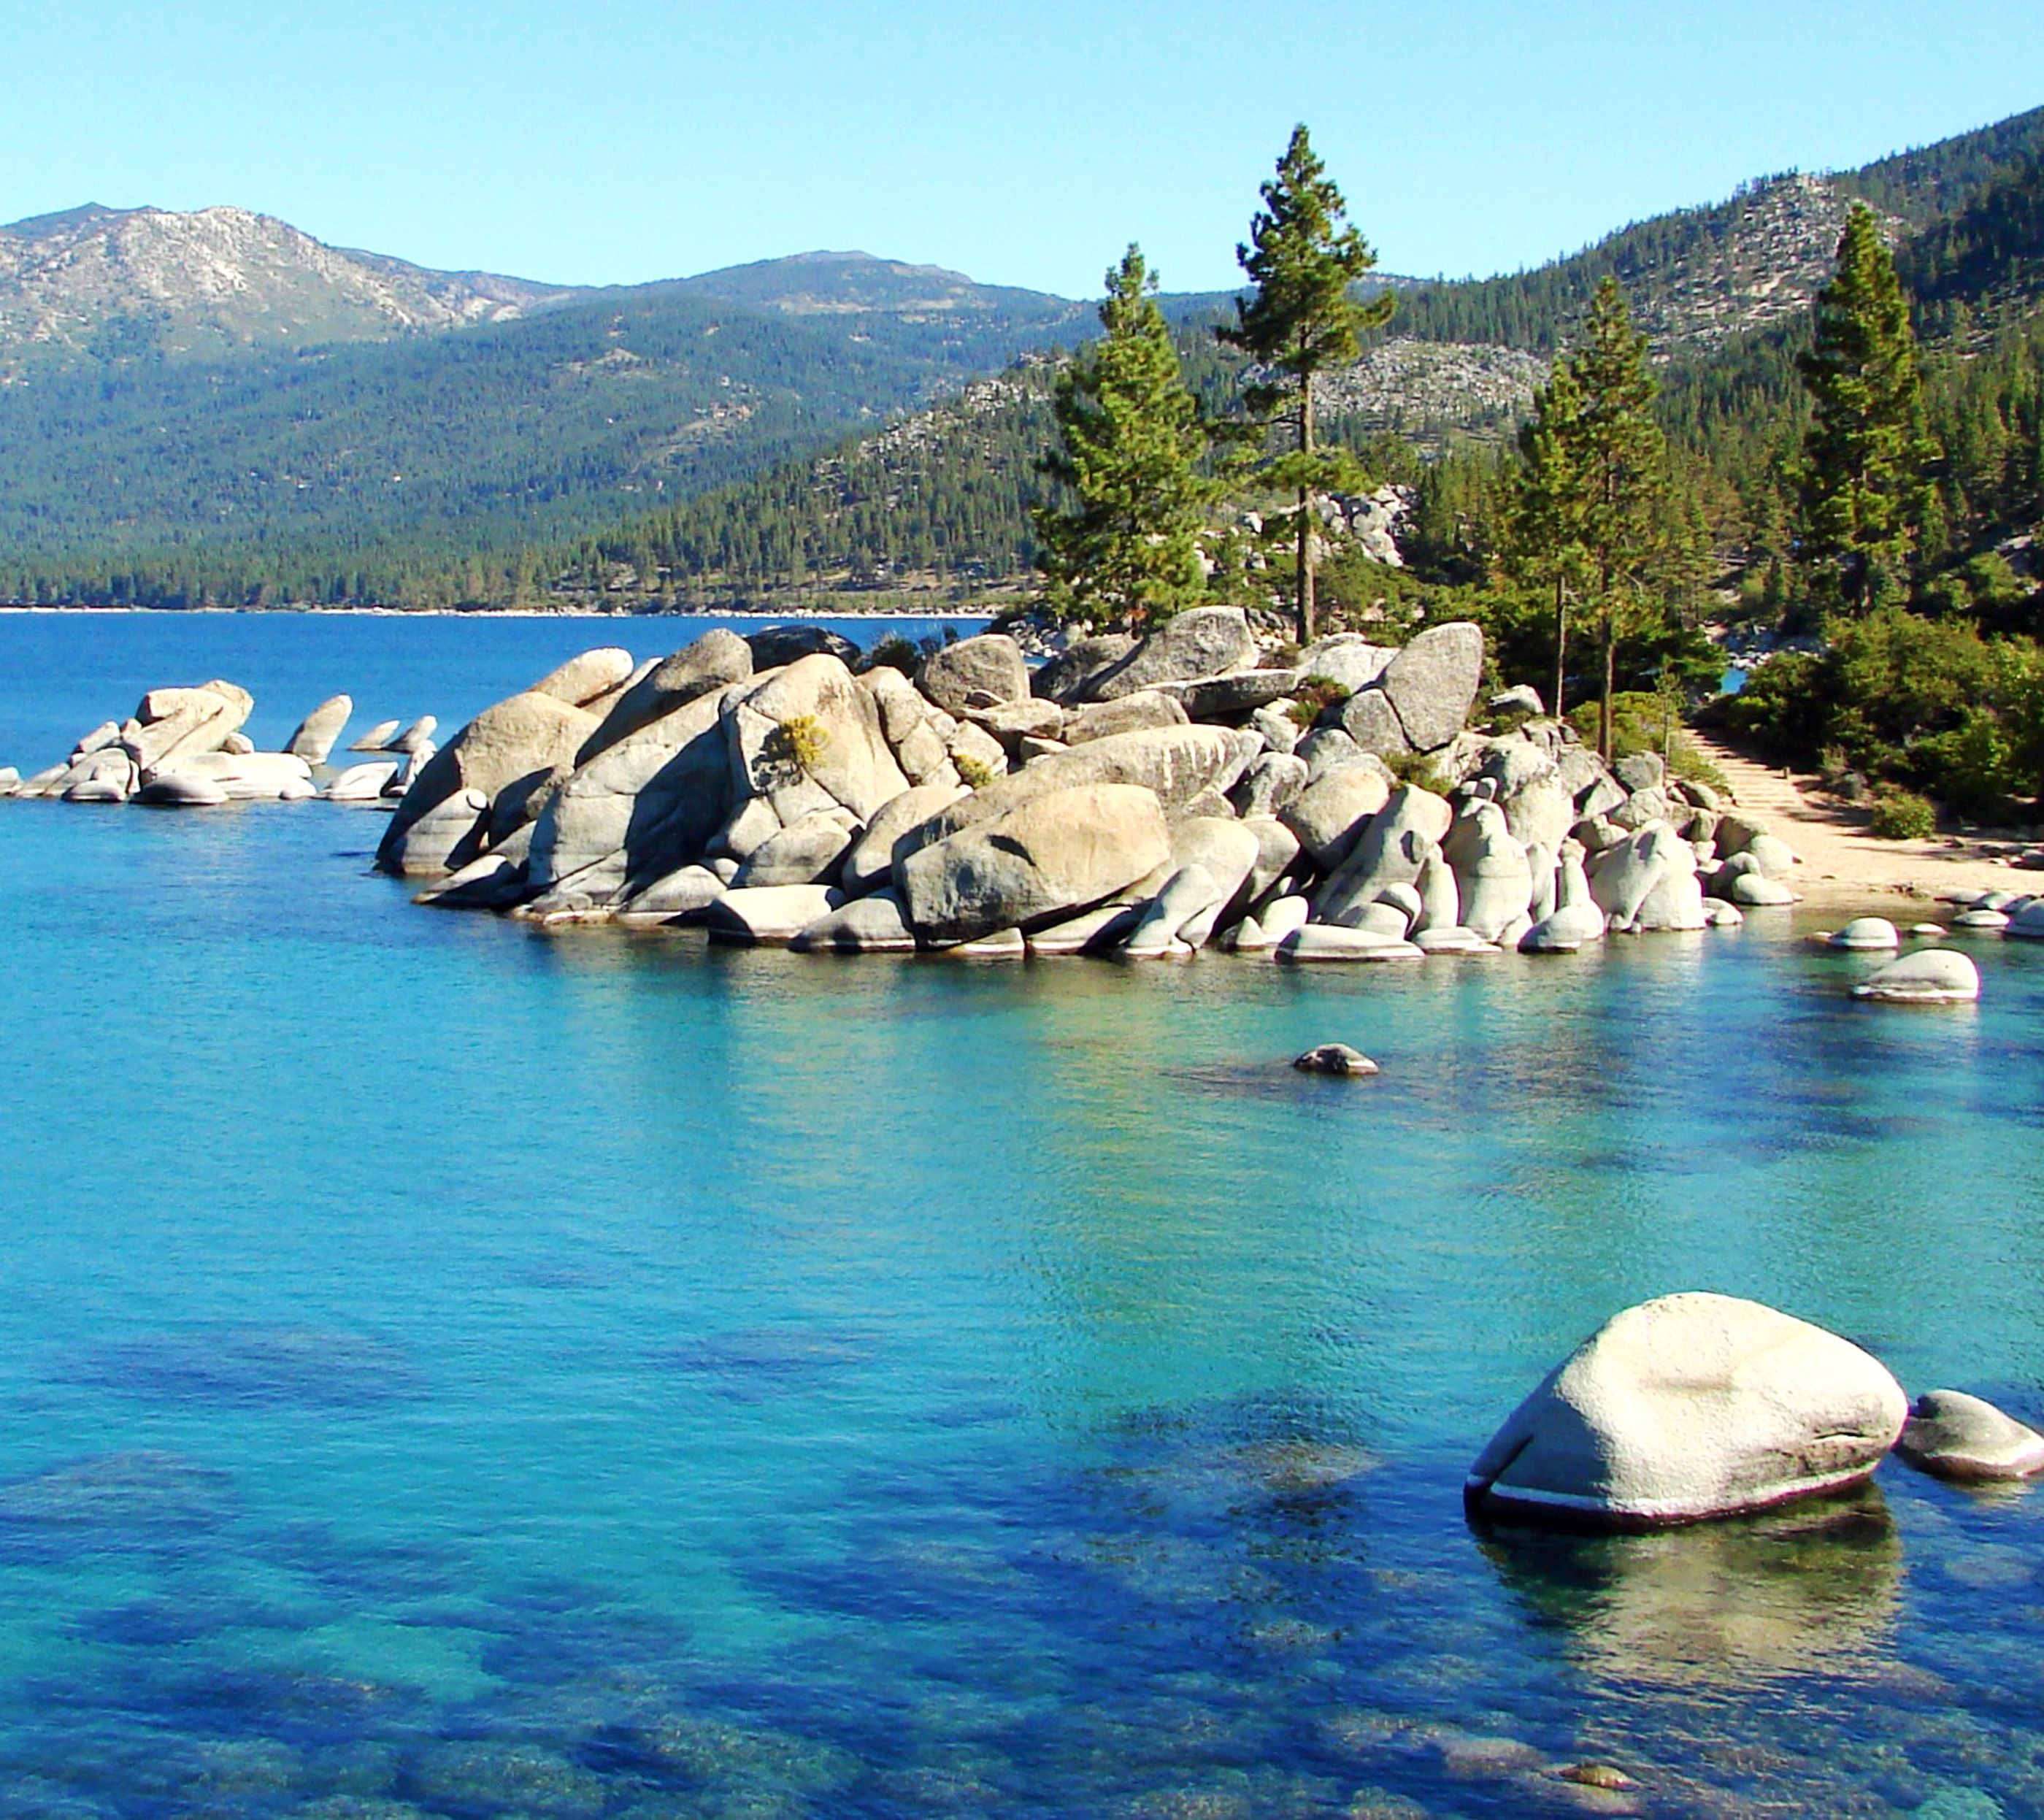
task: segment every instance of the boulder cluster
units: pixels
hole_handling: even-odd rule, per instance
[[[1731,1515],[1847,1487],[1869,1476],[1892,1449],[1922,1470],[1960,1480],[2018,1479],[2044,1472],[2044,1438],[1977,1397],[1946,1389],[1927,1392],[1913,1406],[1888,1369],[1850,1341],[1756,1302],[1707,1292],[1660,1296],[1616,1315],[1557,1367],[1511,1415],[1472,1465],[1465,1491],[1471,1511],[1483,1516],[1610,1529],[1646,1528]]]
[[[1794,902],[1788,849],[1649,753],[1605,766],[1526,689],[1490,698],[1474,731],[1485,652],[1477,627],[1444,623],[1394,648],[1344,633],[1281,657],[1262,650],[1239,609],[1191,610],[1147,635],[1081,637],[1033,668],[1013,638],[993,632],[927,650],[911,670],[874,662],[820,629],[713,630],[668,658],[639,662],[615,647],[586,651],[434,745],[432,722],[380,727],[359,743],[387,756],[335,772],[325,764],[352,706],[341,696],[316,709],[282,754],[255,754],[239,733],[250,699],[229,683],[151,692],[131,721],[88,735],[69,761],[18,785],[18,793],[195,807],[241,797],[323,797],[390,808],[378,866],[429,883],[421,900],[557,922],[702,923],[722,938],[844,952],[960,948],[972,954],[1185,956],[1211,944],[1299,962],[1402,961],[1435,954],[1573,950],[1611,932],[1696,929],[1740,920],[1740,906]]]
[[[317,781],[353,712],[352,701],[344,694],[323,702],[306,717],[281,751],[258,751],[242,729],[254,705],[248,690],[217,679],[194,686],[155,688],[144,694],[128,720],[105,722],[82,737],[65,761],[23,779],[13,768],[0,768],[0,795],[90,804],[130,803],[161,808],[209,808],[239,801],[396,801],[433,751],[430,716],[402,728],[394,720],[374,728],[353,749],[396,755],[326,775],[324,785]]]

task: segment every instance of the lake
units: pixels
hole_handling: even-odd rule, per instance
[[[171,815],[0,803],[8,1315],[0,1325],[0,1815],[1151,1816],[2044,1813],[2044,1500],[1969,1494],[1889,1463],[1855,1499],[1658,1536],[1593,1541],[1472,1531],[1459,1499],[1470,1458],[1548,1366],[1618,1307],[1678,1288],[1754,1296],[1867,1345],[1914,1391],[1950,1384],[2044,1420],[2044,948],[1981,940],[1982,1002],[1924,1014],[1852,1000],[1860,961],[1808,947],[1788,922],[1613,943],[1607,953],[1316,971],[1216,955],[1179,965],[840,958],[708,948],[692,933],[559,931],[421,909],[367,867],[382,818],[322,802]],[[670,649],[705,623],[244,616],[0,616],[0,760],[37,767],[151,685],[223,675],[254,689],[262,743],[341,688],[369,718],[465,715],[593,642]],[[1295,1076],[1288,1058],[1337,1039],[1383,1065],[1366,1081]],[[1553,1771],[1585,1761],[1623,1770],[1631,1791],[1577,1787]]]

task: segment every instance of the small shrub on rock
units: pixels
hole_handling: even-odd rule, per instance
[[[962,782],[970,789],[976,790],[985,787],[995,781],[996,774],[992,766],[984,760],[969,754],[954,754],[954,764]]]
[[[912,677],[921,657],[916,643],[899,633],[889,633],[877,642],[868,654],[861,670],[869,672],[882,667],[893,668]]]
[[[814,716],[802,715],[780,722],[768,742],[770,756],[806,775],[820,763],[830,741],[829,730]]]
[[[1288,717],[1303,730],[1309,730],[1317,724],[1322,713],[1327,708],[1347,700],[1352,692],[1332,679],[1324,676],[1310,676],[1304,679],[1296,692],[1293,705],[1287,711]]]

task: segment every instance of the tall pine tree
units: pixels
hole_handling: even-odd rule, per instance
[[[1178,353],[1156,298],[1157,282],[1134,245],[1107,277],[1108,294],[1099,312],[1105,336],[1078,355],[1058,380],[1054,407],[1060,443],[1038,465],[1069,491],[1070,502],[1040,504],[1032,513],[1047,582],[1046,603],[1058,615],[1142,627],[1199,602],[1206,584],[1195,540],[1214,489],[1199,471],[1209,440],[1198,404],[1185,385]]]
[[[1597,628],[1601,662],[1600,749],[1607,762],[1612,758],[1616,654],[1622,643],[1650,628],[1659,615],[1654,589],[1662,549],[1662,509],[1667,487],[1666,444],[1651,409],[1659,389],[1649,368],[1647,343],[1633,326],[1626,300],[1615,278],[1607,276],[1598,287],[1577,347],[1566,361],[1570,377],[1581,398],[1567,434],[1579,493],[1581,561],[1586,591]]]
[[[1558,718],[1566,713],[1568,610],[1571,593],[1581,593],[1587,559],[1584,540],[1588,501],[1585,478],[1580,469],[1583,396],[1567,360],[1558,362],[1548,384],[1535,394],[1533,417],[1521,428],[1519,440],[1521,463],[1509,500],[1508,547],[1512,567],[1533,584],[1553,589],[1554,667],[1550,710]]]
[[[1805,440],[1799,487],[1798,554],[1819,603],[1857,615],[1903,589],[1928,501],[1927,470],[1937,451],[1924,432],[1922,374],[1906,299],[1872,210],[1856,202],[1838,243],[1836,275],[1816,299],[1815,345],[1797,363],[1815,413]]]
[[[1375,254],[1347,220],[1345,202],[1312,149],[1306,127],[1297,126],[1273,179],[1261,187],[1264,208],[1252,220],[1251,244],[1238,247],[1238,259],[1255,286],[1251,296],[1238,301],[1236,325],[1218,331],[1223,340],[1242,350],[1273,376],[1244,392],[1251,411],[1268,412],[1281,405],[1293,424],[1293,449],[1263,468],[1267,482],[1296,494],[1297,637],[1303,644],[1315,636],[1315,548],[1312,506],[1315,493],[1361,484],[1353,457],[1316,448],[1314,381],[1322,369],[1356,359],[1360,332],[1389,321],[1397,301],[1388,290],[1366,304],[1353,298],[1350,287],[1375,266]]]

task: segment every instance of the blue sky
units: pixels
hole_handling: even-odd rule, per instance
[[[1564,4],[1304,0],[1282,7],[1125,0],[793,4],[791,0],[360,0],[6,1],[7,103],[0,110],[0,221],[92,201],[186,208],[229,202],[279,214],[324,239],[451,267],[483,267],[556,281],[630,282],[824,246],[949,265],[983,279],[1088,295],[1127,241],[1139,240],[1170,289],[1215,289],[1235,282],[1232,251],[1292,123],[1304,119],[1386,270],[1458,275],[1533,264],[1636,217],[1721,196],[1751,175],[1853,164],[2044,102],[2037,0],[1775,0],[1773,4]]]

